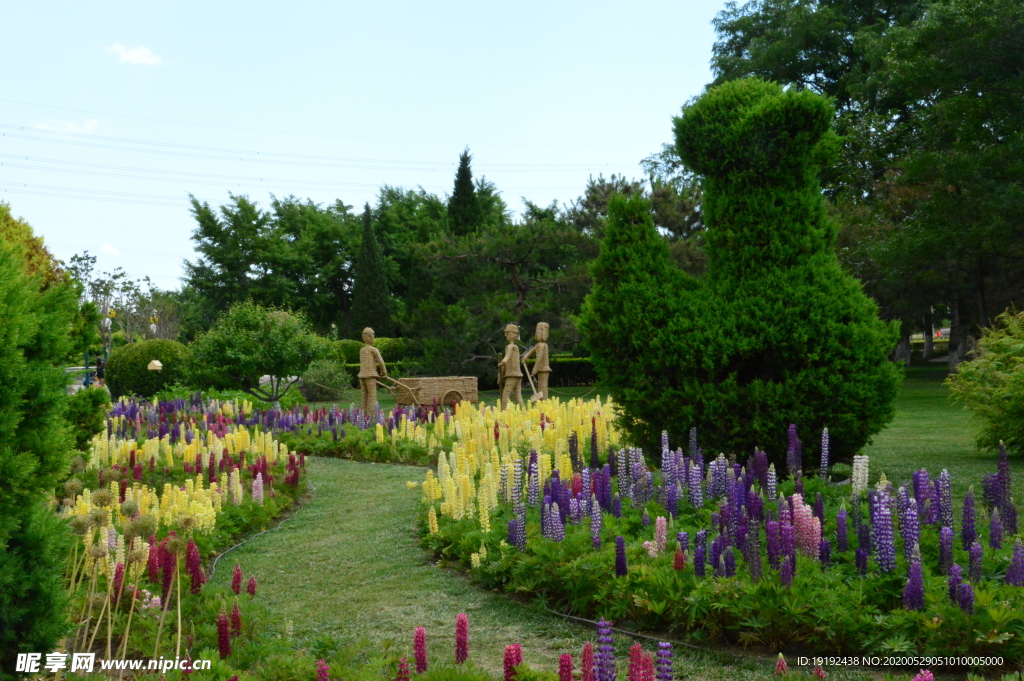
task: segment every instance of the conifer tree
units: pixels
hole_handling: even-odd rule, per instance
[[[470,165],[472,158],[467,148],[460,156],[458,168],[456,173],[453,192],[448,204],[448,214],[453,234],[457,236],[463,236],[478,230],[483,218],[482,211],[474,184]]]
[[[393,320],[393,304],[387,280],[386,262],[374,232],[370,207],[367,202],[364,209],[362,246],[355,265],[352,306],[352,321],[355,332],[359,333],[365,327],[373,328],[377,336],[388,337],[395,335],[395,326]]]

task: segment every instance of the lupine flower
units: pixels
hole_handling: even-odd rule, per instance
[[[685,554],[683,551],[681,546],[677,546],[676,552],[674,558],[673,566],[675,570],[681,570],[685,569],[686,563]]]
[[[836,516],[836,547],[839,552],[845,552],[849,550],[848,533],[847,521],[848,515],[845,506],[842,506]]]
[[[263,477],[261,472],[257,472],[251,484],[251,496],[253,501],[261,505],[264,503],[264,486]]]
[[[830,441],[828,429],[824,427],[822,434],[820,460],[819,477],[822,479],[827,480],[829,475],[829,469],[830,463],[829,459],[830,449]]]
[[[231,652],[230,631],[230,625],[227,614],[222,608],[217,618],[218,646],[221,659],[225,659],[230,656]]]
[[[962,611],[970,615],[974,615],[974,591],[970,582],[963,582],[958,585],[957,594],[957,598],[958,604]]]
[[[414,634],[414,655],[416,666],[416,672],[423,675],[428,669],[428,664],[426,644],[426,631],[424,627],[416,627]],[[509,651],[506,647],[506,659]]]
[[[855,565],[858,572],[862,576],[867,573],[869,552],[864,548],[858,547],[855,552]]]
[[[625,539],[619,535],[615,540],[616,545],[615,562],[615,568],[616,576],[620,577],[628,575],[628,570],[625,543]]]
[[[592,548],[599,549],[601,545],[602,516],[600,505],[595,496],[592,496],[591,520],[590,524]]]
[[[703,484],[701,469],[699,465],[691,461],[689,476],[689,483],[688,487],[689,491],[691,505],[695,508],[701,508],[704,504],[702,483]]]
[[[921,669],[918,674],[913,677],[910,681],[934,681],[934,675],[929,670]]]
[[[330,667],[326,663],[324,659],[320,659],[316,661],[317,668],[316,681],[330,681]]]
[[[641,662],[641,673],[640,671],[641,681],[655,681],[654,666],[654,661],[650,653],[642,653]]]
[[[468,659],[469,627],[468,619],[467,615],[461,613],[456,616],[455,647],[455,659],[456,663],[460,663],[464,662]]]
[[[581,655],[581,681],[595,681],[594,668],[594,652],[593,645],[589,642],[584,644]]]
[[[866,455],[854,455],[852,464],[851,483],[851,491],[854,496],[858,496],[868,488],[869,469],[869,457]]]
[[[241,634],[242,630],[242,618],[239,606],[236,600],[234,604],[230,617],[230,627],[232,636],[237,636]]]
[[[559,669],[559,681],[573,681],[573,662],[572,655],[568,653],[565,653],[560,656]]]
[[[977,538],[976,528],[975,505],[973,487],[969,489],[964,498],[962,513],[961,538],[963,550],[968,551]]]
[[[504,659],[503,663],[504,671],[504,681],[513,681],[516,677],[516,667],[522,664],[523,660],[521,647],[518,643],[505,646]]]
[[[775,667],[775,671],[776,675],[782,676],[788,673],[788,665],[781,652],[778,656]]]
[[[1024,543],[1019,537],[1015,541],[1014,549],[1011,561],[1006,573],[1006,583],[1013,586],[1024,586]]]
[[[702,529],[695,534],[694,555],[694,571],[696,576],[701,577],[705,577],[705,561],[707,542],[707,529]]]
[[[596,662],[596,681],[615,681],[616,675],[613,641],[611,634],[611,624],[602,618],[598,623],[598,650]]]
[[[781,583],[786,587],[790,587],[792,584],[794,570],[793,557],[792,555],[788,555],[783,558],[780,574]]]
[[[237,595],[240,595],[243,579],[242,569],[239,563],[236,562],[233,571],[231,586],[231,590]]]
[[[641,522],[643,526],[649,526],[651,523],[651,519],[648,513],[646,507],[643,511],[641,518]]]
[[[993,508],[990,518],[989,542],[990,548],[997,550],[1002,549],[1003,529],[998,508]]]
[[[915,553],[910,563],[908,570],[908,578],[903,591],[902,599],[904,607],[910,610],[922,610],[924,606],[924,595],[923,572],[920,557]]]
[[[667,521],[665,517],[659,515],[655,522],[655,535],[654,542],[659,552],[660,551],[664,551],[667,546]]]
[[[767,546],[767,554],[770,566],[774,569],[779,569],[782,554],[780,525],[776,520],[768,521],[766,526]]]
[[[963,580],[962,578],[963,574],[962,568],[957,564],[952,564],[950,568],[949,575],[950,575],[947,581],[950,601],[954,604],[958,604],[958,589]]]
[[[919,469],[913,473],[913,480],[914,496],[917,502],[921,518],[922,524],[932,524],[932,520],[928,515],[924,513],[926,501],[930,499],[930,483],[928,471],[924,469]]]
[[[190,592],[194,595],[200,593],[202,586],[206,581],[205,575],[202,569],[199,550],[191,536],[188,541],[186,555],[186,568],[190,576]]]
[[[802,449],[797,434],[797,429],[795,424],[790,424],[788,431],[787,466],[787,471],[790,477],[795,480],[800,477],[802,470]]]
[[[911,497],[906,500],[906,507],[900,529],[904,544],[904,556],[906,560],[909,560],[914,547],[920,544],[920,529],[918,509],[916,499]]]
[[[715,575],[718,576],[723,576],[724,572],[724,566],[721,561],[722,553],[725,545],[725,541],[722,534],[717,534],[711,544],[709,562]]]
[[[736,562],[733,547],[729,546],[723,551],[721,559],[723,563],[723,572],[725,577],[730,578],[734,577],[736,572]]]
[[[875,506],[875,514],[873,520],[873,531],[872,542],[875,548],[875,560],[879,570],[885,573],[892,572],[896,566],[896,559],[891,515],[888,505],[882,498]]]
[[[824,568],[829,566],[831,561],[831,545],[828,539],[822,539],[819,544],[818,555],[818,559],[822,566]]]
[[[953,530],[948,526],[944,526],[940,528],[939,557],[940,568],[943,574],[949,574],[950,567],[953,563]]]
[[[249,581],[248,579],[246,590],[249,596],[256,596],[257,586],[257,581],[255,576],[250,576]]]
[[[766,495],[768,499],[774,499],[777,495],[777,477],[774,465],[772,462],[769,467],[767,472]]]
[[[975,540],[971,545],[969,551],[969,575],[972,582],[977,584],[981,581],[982,567],[982,560],[983,552],[981,544]]]
[[[939,507],[939,518],[941,526],[953,528],[953,510],[950,484],[951,480],[948,470],[944,469],[940,475],[937,486],[939,497],[938,501]]]
[[[643,653],[641,644],[637,642],[632,645],[629,652],[629,658],[627,672],[627,677],[628,681],[641,681],[642,677],[642,663]]]
[[[658,644],[657,659],[657,681],[673,681],[673,675],[672,644],[668,642],[661,642]]]
[[[394,681],[410,681],[410,667],[407,658],[403,657],[398,660],[398,670]]]

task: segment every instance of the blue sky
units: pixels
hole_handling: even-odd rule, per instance
[[[540,204],[569,203],[581,194],[590,174],[643,176],[638,162],[671,140],[671,117],[708,82],[714,18],[723,3],[698,0],[670,2],[285,2],[6,3],[0,44],[0,198],[31,223],[59,259],[86,250],[98,256],[100,269],[122,267],[134,277],[149,276],[162,288],[178,288],[182,260],[193,256],[188,193],[219,206],[234,191],[266,205],[271,194],[362,206],[385,184],[450,193],[458,154],[469,145],[475,173],[493,181],[514,211],[522,209],[521,196]]]

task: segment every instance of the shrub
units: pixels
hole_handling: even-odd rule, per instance
[[[698,427],[705,450],[747,452],[761,446],[777,464],[785,460],[787,425],[795,422],[803,433],[831,430],[833,461],[846,461],[891,419],[902,374],[887,358],[898,337],[898,326],[879,321],[876,304],[864,294],[859,283],[842,270],[833,248],[836,227],[828,220],[817,177],[822,164],[831,157],[838,140],[829,128],[833,115],[827,99],[806,91],[785,91],[779,86],[752,78],[716,86],[686,108],[675,123],[676,146],[683,161],[704,179],[703,207],[707,231],[708,274],[698,282],[673,269],[665,242],[656,234],[646,201],[616,197],[608,205],[608,228],[593,269],[594,287],[582,311],[582,328],[601,382],[623,410],[623,426],[633,441],[655,450],[661,430],[682,441],[691,425]],[[818,461],[814,446],[804,449],[804,467]]]
[[[240,403],[247,400],[253,404],[254,408],[267,409],[274,407],[273,403],[255,398],[251,395],[239,390],[209,390],[197,391],[195,388],[178,384],[166,387],[153,397],[162,400],[191,399],[198,393],[204,398],[222,401],[236,401]],[[305,404],[306,400],[299,390],[291,388],[280,399],[281,408],[287,410],[297,405]]]
[[[134,395],[149,398],[165,387],[173,384],[182,378],[183,366],[189,355],[189,349],[174,340],[151,339],[128,344],[113,350],[106,368],[106,381],[112,397],[115,401],[123,396]],[[156,371],[146,368],[153,359],[159,360],[163,366],[162,370]]]
[[[349,339],[343,339],[331,342],[331,358],[339,362],[347,364],[359,362],[359,351],[363,344],[361,341]]]
[[[76,449],[84,451],[93,437],[104,429],[104,418],[110,407],[110,397],[107,391],[101,388],[81,389],[69,398],[66,416],[67,421],[71,424]]]
[[[351,388],[353,377],[352,373],[343,365],[334,360],[314,360],[302,375],[301,390],[306,399],[312,402],[322,402],[340,399],[345,392]]]
[[[1024,453],[1024,312],[1010,310],[1000,315],[992,328],[983,330],[972,361],[960,365],[958,372],[947,379],[953,395],[972,411],[982,424],[978,441],[980,446],[994,448],[1002,439],[1009,449],[1017,453]]]

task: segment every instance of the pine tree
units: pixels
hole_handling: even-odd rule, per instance
[[[453,234],[460,237],[473,232],[479,228],[483,218],[482,210],[472,177],[470,165],[472,158],[467,148],[460,156],[458,169],[456,173],[453,192],[448,204],[448,214]]]
[[[362,246],[355,265],[352,306],[351,311],[353,326],[356,334],[366,327],[373,328],[377,336],[388,337],[395,335],[395,325],[393,321],[393,304],[387,280],[386,263],[373,229],[371,210],[368,202],[365,206],[363,220],[364,224]]]

